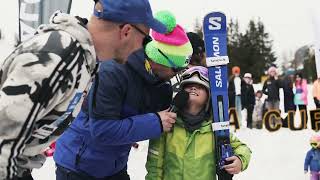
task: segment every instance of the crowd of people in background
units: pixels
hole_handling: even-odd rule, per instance
[[[229,92],[229,108],[236,108],[236,112],[239,121],[244,117],[244,122],[246,122],[248,128],[261,128],[264,113],[268,111],[280,111],[280,100],[283,100],[284,108],[284,112],[287,113],[290,111],[305,111],[306,113],[305,119],[307,124],[308,118],[307,112],[308,100],[308,85],[307,81],[303,76],[302,72],[296,72],[292,69],[287,70],[282,78],[279,78],[276,65],[269,67],[267,74],[267,78],[263,83],[261,90],[258,85],[255,92],[253,89],[252,82],[252,75],[249,73],[244,73],[243,78],[241,78],[240,69],[237,65],[232,68],[232,76],[230,77],[228,90]],[[320,78],[313,82],[312,93],[316,108],[320,108]],[[288,127],[287,116],[283,121],[272,116],[271,122],[273,125],[280,124],[284,127]],[[280,97],[281,88],[283,91],[283,97]],[[245,108],[246,113],[242,113]],[[241,121],[239,123],[241,127]]]
[[[253,128],[262,129],[263,115],[268,111],[280,111],[280,100],[284,102],[284,108],[283,106],[284,113],[288,113],[290,111],[307,110],[308,102],[308,95],[307,80],[304,78],[302,73],[298,71],[296,72],[290,68],[280,77],[276,66],[272,65],[266,72],[267,76],[265,80],[262,82],[262,86],[253,86],[253,75],[249,72],[242,73],[239,66],[235,66],[231,68],[231,75],[229,78],[228,88],[229,102],[229,108],[235,108],[236,113],[240,128],[241,127],[245,126],[251,129]],[[198,34],[191,32],[187,33],[194,50],[194,53],[191,58],[188,67],[197,66],[206,66],[205,59],[205,47],[204,42]],[[320,78],[314,81],[312,90],[315,106],[320,109]],[[272,125],[280,124],[284,127],[288,127],[287,121],[287,117],[282,120],[272,117],[271,121]],[[182,77],[178,73],[171,81],[175,89],[177,90],[180,88],[175,86],[180,83]],[[280,97],[281,89],[283,92],[283,97]],[[308,119],[306,115],[306,121]]]

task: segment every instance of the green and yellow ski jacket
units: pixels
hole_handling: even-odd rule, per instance
[[[214,140],[214,135],[211,126],[211,121],[207,121],[203,122],[201,127],[192,133],[188,132],[183,126],[182,120],[179,116],[172,132],[163,134],[159,139],[154,139],[150,140],[146,167],[147,171],[146,180],[216,180],[216,174]],[[231,145],[234,151],[234,154],[239,157],[242,163],[242,171],[247,168],[251,157],[251,150],[237,138],[233,135],[230,135]]]

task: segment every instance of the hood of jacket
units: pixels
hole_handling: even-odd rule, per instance
[[[93,41],[89,32],[86,27],[86,25],[88,21],[85,19],[79,17],[75,17],[68,14],[63,13],[60,11],[56,11],[51,17],[49,21],[49,24],[43,24],[38,27],[36,34],[40,34],[44,33],[48,31],[57,30],[65,31],[73,37],[79,42],[85,53],[86,58],[86,62],[88,71],[92,74],[95,72],[96,68],[96,55],[95,50],[93,45]]]

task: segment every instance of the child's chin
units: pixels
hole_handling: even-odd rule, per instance
[[[192,102],[197,101],[198,97],[199,96],[192,95],[190,96],[189,97],[189,101]]]
[[[195,104],[200,105],[201,103],[200,104],[200,99],[196,96],[194,97],[189,97],[189,99],[188,103],[191,104]]]

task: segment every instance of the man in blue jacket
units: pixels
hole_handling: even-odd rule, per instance
[[[180,70],[184,68],[188,65],[187,56],[192,54],[192,47],[182,27],[178,26],[172,30],[177,32],[157,36],[161,36],[162,42],[149,42],[146,46],[147,55],[142,47],[130,55],[126,64],[120,64],[114,61],[101,61],[99,73],[96,78],[79,114],[68,129],[60,138],[57,142],[54,157],[57,167],[56,174],[57,180],[88,180],[92,179],[119,180],[128,180],[130,179],[127,173],[127,162],[132,143],[143,140],[160,137],[162,132],[170,130],[176,118],[176,114],[166,110],[169,106],[171,101],[172,93],[171,85],[166,82]],[[170,42],[181,42],[185,44],[179,45],[170,44]],[[179,55],[167,53],[168,48],[172,52],[179,52]],[[176,36],[171,38],[172,34]],[[143,30],[139,31],[143,34]]]

